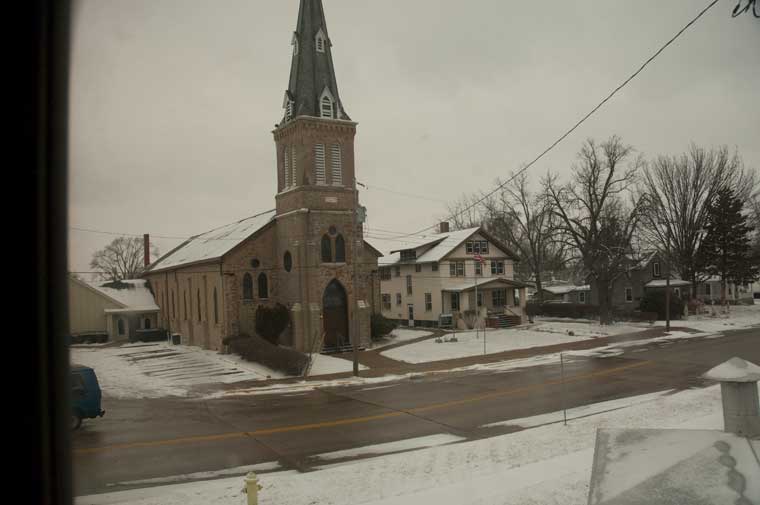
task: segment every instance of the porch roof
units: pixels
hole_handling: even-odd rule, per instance
[[[480,283],[478,283],[477,288],[478,290],[487,289],[519,288],[525,288],[530,287],[529,285],[518,281],[501,278],[497,278]],[[463,283],[458,285],[441,288],[443,292],[463,292],[474,291],[476,287],[473,281]]]
[[[647,288],[665,288],[667,285],[667,280],[663,279],[659,279],[657,280],[653,280],[644,285]],[[684,287],[692,285],[687,281],[676,279],[670,279],[670,287]]]

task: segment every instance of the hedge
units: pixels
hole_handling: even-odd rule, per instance
[[[274,345],[261,337],[240,335],[223,339],[224,344],[229,346],[231,352],[240,356],[247,361],[261,364],[275,370],[280,371],[288,375],[298,376],[302,374],[310,360],[306,355],[291,349]]]
[[[274,345],[278,344],[280,336],[290,323],[290,314],[288,309],[281,304],[277,304],[273,307],[261,306],[256,310],[255,325],[256,333]]]
[[[398,326],[394,322],[386,318],[380,314],[373,314],[371,317],[371,339],[374,341],[378,341],[393,331]]]
[[[561,303],[546,303],[542,304],[534,303],[529,303],[526,307],[526,314],[532,318],[536,316],[555,317],[577,319],[599,319],[599,307],[595,305],[583,304]],[[630,310],[613,309],[611,311],[613,319],[620,321],[644,321],[648,322],[657,320],[657,313],[652,311]]]
[[[640,307],[641,311],[648,312],[653,312],[657,314],[659,320],[664,320],[666,317],[665,312],[666,302],[665,304],[666,293],[659,290],[646,292],[641,302]],[[671,293],[670,304],[670,316],[671,320],[678,320],[682,319],[686,302],[681,299],[673,293]]]
[[[535,316],[557,317],[579,319],[594,319],[599,317],[599,307],[594,305],[584,304],[562,303],[545,303],[541,304],[535,303],[528,303],[526,307],[526,314],[531,318]]]

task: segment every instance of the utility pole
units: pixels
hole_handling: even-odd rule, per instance
[[[354,202],[354,206],[351,213],[352,217],[352,238],[353,242],[351,250],[352,254],[352,302],[351,313],[353,317],[351,319],[351,327],[353,359],[353,376],[359,376],[358,349],[358,315],[357,284],[357,250],[360,246],[358,234],[357,217],[357,213],[359,209],[358,202],[358,191],[356,178],[354,177],[353,182]]]

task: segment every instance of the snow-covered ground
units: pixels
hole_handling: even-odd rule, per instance
[[[205,350],[195,347],[169,345],[165,343],[128,344],[121,347],[101,348],[71,348],[70,361],[74,363],[91,367],[96,371],[101,388],[105,396],[115,398],[157,398],[169,396],[187,396],[192,387],[203,384],[229,384],[238,382],[285,378],[284,374],[259,364],[246,361],[234,354],[224,355],[214,351]],[[352,362],[343,359],[316,354],[311,376],[352,371]]]
[[[747,328],[760,325],[760,304],[745,306],[740,305],[734,306],[730,306],[728,313],[724,313],[723,307],[714,307],[715,315],[709,314],[705,314],[694,316],[690,316],[684,320],[674,321],[671,324],[675,326],[690,328],[704,332],[714,332]],[[666,323],[662,321],[658,321],[655,325],[662,326]]]
[[[376,349],[403,342],[432,335],[432,332],[428,331],[402,328],[397,328],[391,332],[391,334],[377,342],[373,343],[372,349]]]
[[[567,343],[613,335],[641,332],[644,328],[638,326],[620,325],[602,326],[598,324],[578,322],[544,322],[525,327],[495,330],[491,329],[486,330],[486,345],[484,354],[484,339],[483,332],[469,331],[450,334],[446,337],[456,336],[458,342],[449,342],[437,343],[435,339],[425,341],[384,351],[382,355],[395,360],[411,363],[420,363],[487,354]]]
[[[352,450],[350,454],[324,454],[317,457],[327,462],[340,457],[371,454],[376,456],[355,461],[330,464],[316,471],[305,473],[286,471],[259,475],[263,489],[259,494],[260,505],[347,505],[351,504],[384,505],[584,505],[587,501],[596,432],[599,427],[637,428],[722,429],[720,386],[690,390],[674,394],[664,392],[568,410],[568,426],[562,425],[562,411],[531,419],[512,420],[505,423],[536,427],[511,434],[467,442],[445,433],[438,437],[426,437]],[[76,505],[244,505],[243,477],[236,477],[211,481],[179,484],[76,498]],[[392,454],[387,453],[411,449],[407,452]]]

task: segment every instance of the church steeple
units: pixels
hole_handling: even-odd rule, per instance
[[[322,0],[300,0],[297,28],[292,38],[293,52],[289,86],[286,92],[283,105],[284,113],[280,126],[299,116],[350,120],[340,99],[331,52],[331,43],[326,24]]]

